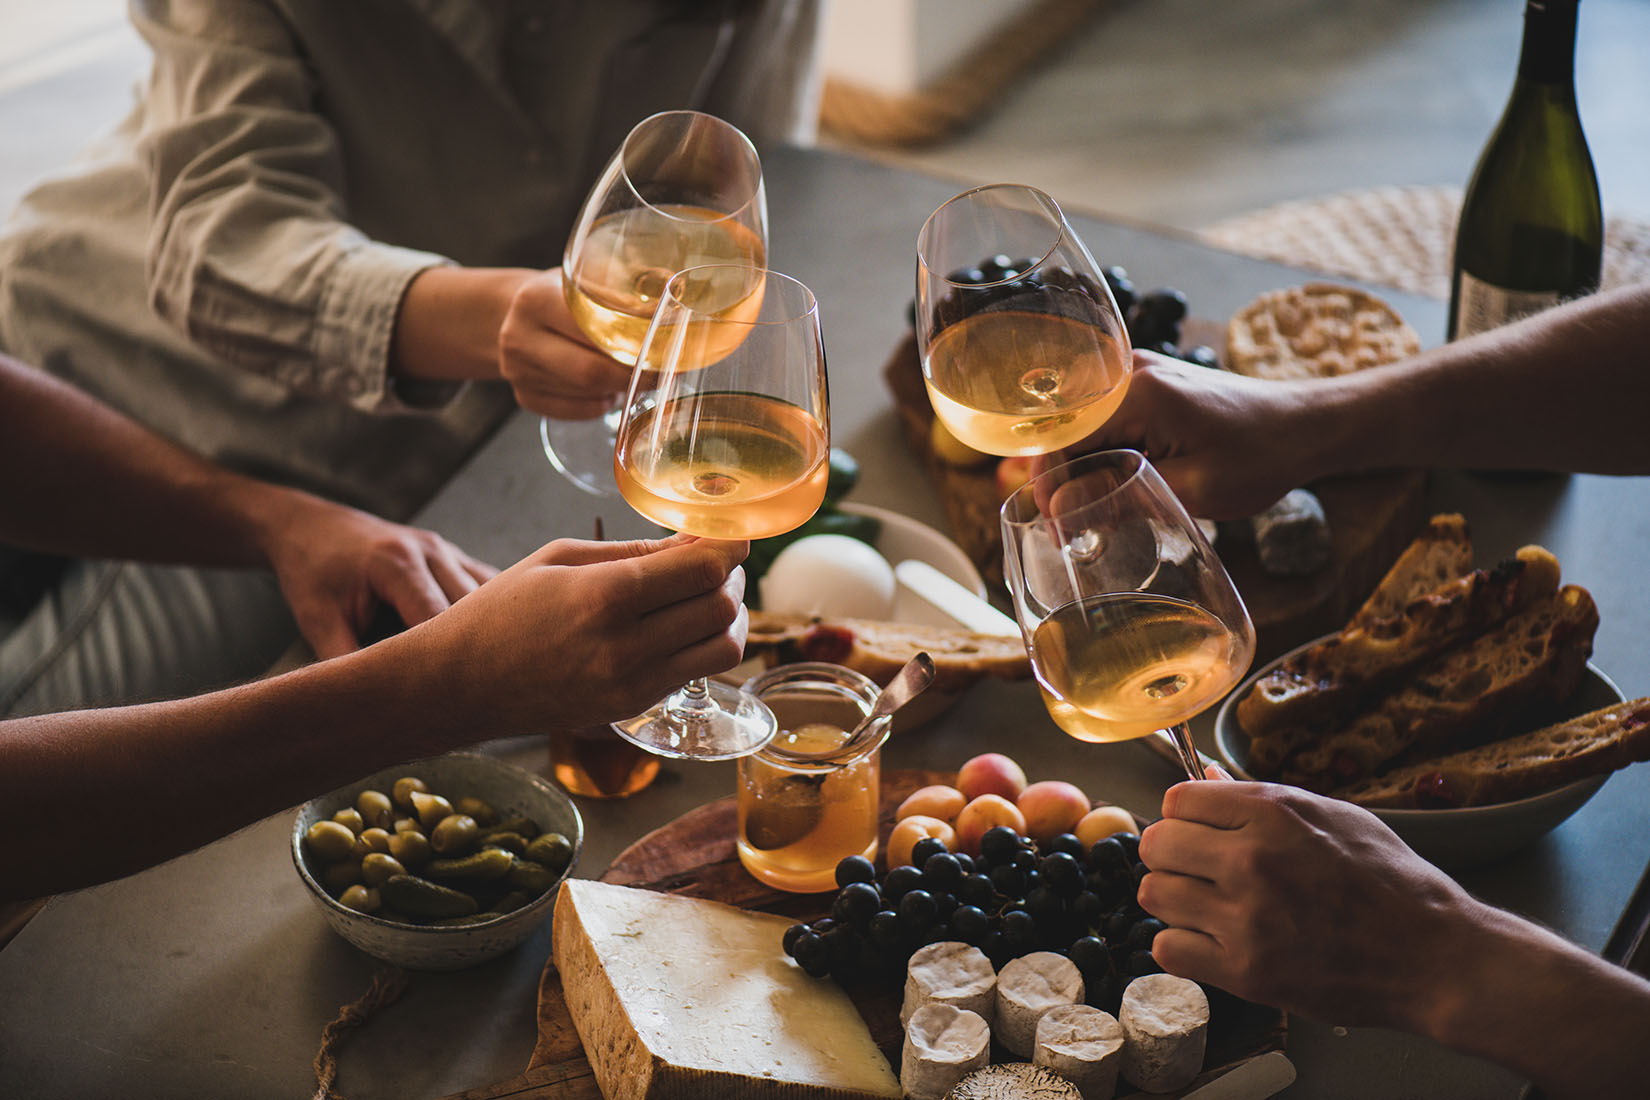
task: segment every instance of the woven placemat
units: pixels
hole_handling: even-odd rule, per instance
[[[1218,222],[1200,231],[1201,239],[1228,250],[1294,266],[1441,299],[1448,297],[1454,236],[1461,202],[1461,188],[1446,186],[1390,186],[1280,204]],[[1614,214],[1606,218],[1603,284],[1605,288],[1650,280],[1650,223]]]

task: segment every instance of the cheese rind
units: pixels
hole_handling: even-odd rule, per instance
[[[1152,974],[1133,979],[1123,993],[1119,1015],[1125,1038],[1121,1069],[1124,1076],[1138,1087],[1149,1092],[1164,1092],[1180,1088],[1191,1082],[1202,1068],[1210,1013],[1206,995],[1196,982],[1168,974]]]
[[[985,1020],[976,1013],[947,1004],[934,1003],[924,1006],[915,1013],[909,1022],[903,1047],[900,1080],[907,1096],[914,1100],[939,1100],[966,1075],[990,1063],[990,1030]]]
[[[571,878],[562,885],[553,921],[553,953],[572,1020],[605,1100],[734,1100],[741,1097],[810,1100],[896,1100],[901,1087],[845,993],[835,984],[809,978],[784,957],[779,943],[788,918],[740,910],[720,903]]]
[[[1065,956],[1046,951],[1031,953],[1008,962],[998,975],[996,1013],[994,1028],[997,1040],[1007,1049],[1028,1060],[1034,1052],[1036,1026],[1043,1013],[1059,1005],[1083,1001],[1085,989],[1082,977],[1076,966]]]
[[[1075,1086],[1046,1068],[1026,1062],[1012,1062],[992,1065],[969,1074],[948,1093],[945,1100],[1081,1100],[1081,1094]]]
[[[1085,1100],[1111,1100],[1115,1092],[1124,1041],[1123,1029],[1117,1019],[1108,1013],[1084,1004],[1056,1006],[1045,1013],[1037,1024],[1033,1063],[1050,1069],[1077,1086]]]
[[[976,947],[955,941],[941,941],[921,947],[909,960],[900,1018],[902,1025],[908,1027],[915,1012],[929,1003],[948,1004],[977,1014],[990,1026],[995,1014],[997,975],[988,958]]]

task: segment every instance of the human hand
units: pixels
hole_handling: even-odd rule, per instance
[[[1150,871],[1139,885],[1140,906],[1172,926],[1158,934],[1151,950],[1166,971],[1216,986],[1244,998],[1337,1024],[1369,1024],[1419,1030],[1417,1015],[1429,1003],[1428,982],[1453,972],[1447,955],[1473,933],[1477,904],[1443,873],[1414,854],[1378,819],[1360,807],[1283,785],[1212,780],[1177,784],[1165,794],[1162,819],[1146,828],[1139,853]]]
[[[302,494],[290,494],[295,506],[281,510],[266,526],[266,554],[301,633],[319,658],[327,658],[354,651],[380,604],[388,604],[408,627],[429,619],[494,575],[498,570],[472,558],[435,533],[389,522],[363,512]]]
[[[554,541],[505,571],[446,614],[396,640],[441,683],[450,684],[465,712],[477,715],[476,735],[583,727],[633,716],[691,679],[724,671],[741,661],[746,636],[745,575],[739,565],[749,551],[748,542],[719,542],[680,535],[668,539],[625,542]]]
[[[527,279],[515,290],[499,332],[498,357],[500,374],[513,388],[518,403],[527,410],[557,419],[588,419],[603,415],[628,386],[631,369],[588,344],[566,304],[561,270],[553,269]]]
[[[1152,352],[1135,351],[1133,376],[1123,401],[1098,432],[1073,449],[1076,453],[1126,445],[1143,451],[1193,516],[1211,519],[1237,519],[1262,511],[1285,493],[1319,475],[1316,449],[1319,434],[1311,424],[1311,399],[1319,394],[1298,383],[1271,382],[1198,366]]]

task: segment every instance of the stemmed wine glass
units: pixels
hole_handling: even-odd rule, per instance
[[[792,530],[812,516],[825,496],[830,442],[827,387],[817,304],[808,287],[785,275],[743,265],[714,265],[685,269],[669,279],[657,312],[642,341],[611,460],[620,493],[639,514],[667,528],[709,538],[737,540],[769,537]],[[713,760],[749,754],[767,744],[777,730],[773,715],[761,701],[737,688],[699,678],[642,715],[613,725],[622,737],[661,755]]]
[[[1204,776],[1186,723],[1240,682],[1254,654],[1255,636],[1249,614],[1219,559],[1170,489],[1142,454],[1128,449],[1091,453],[1042,472],[1010,495],[1001,511],[1006,577],[1041,694],[1053,720],[1072,737],[1091,742],[1124,741],[1167,730],[1191,779]]]
[[[668,279],[680,269],[708,264],[729,263],[761,268],[766,265],[767,215],[760,160],[752,143],[741,131],[715,116],[680,109],[652,115],[633,127],[585,200],[567,244],[563,261],[563,287],[569,309],[587,338],[616,359],[632,367]],[[548,457],[557,470],[584,490],[597,494],[612,493],[611,458],[620,416],[618,408],[594,420],[542,420],[541,439]]]
[[[999,183],[969,190],[947,201],[930,216],[918,236],[917,332],[924,379],[936,416],[957,439],[979,451],[1001,456],[1045,454],[1078,442],[1095,431],[1121,402],[1130,376],[1132,353],[1124,321],[1094,260],[1053,199],[1036,188]]]

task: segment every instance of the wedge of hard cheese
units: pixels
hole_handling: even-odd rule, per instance
[[[605,1100],[736,1100],[747,1097],[824,1100],[901,1097],[901,1086],[849,999],[835,984],[811,979],[786,958],[779,944],[789,918],[740,910],[720,903],[576,879],[563,883],[554,914],[553,951],[569,1011]]]

